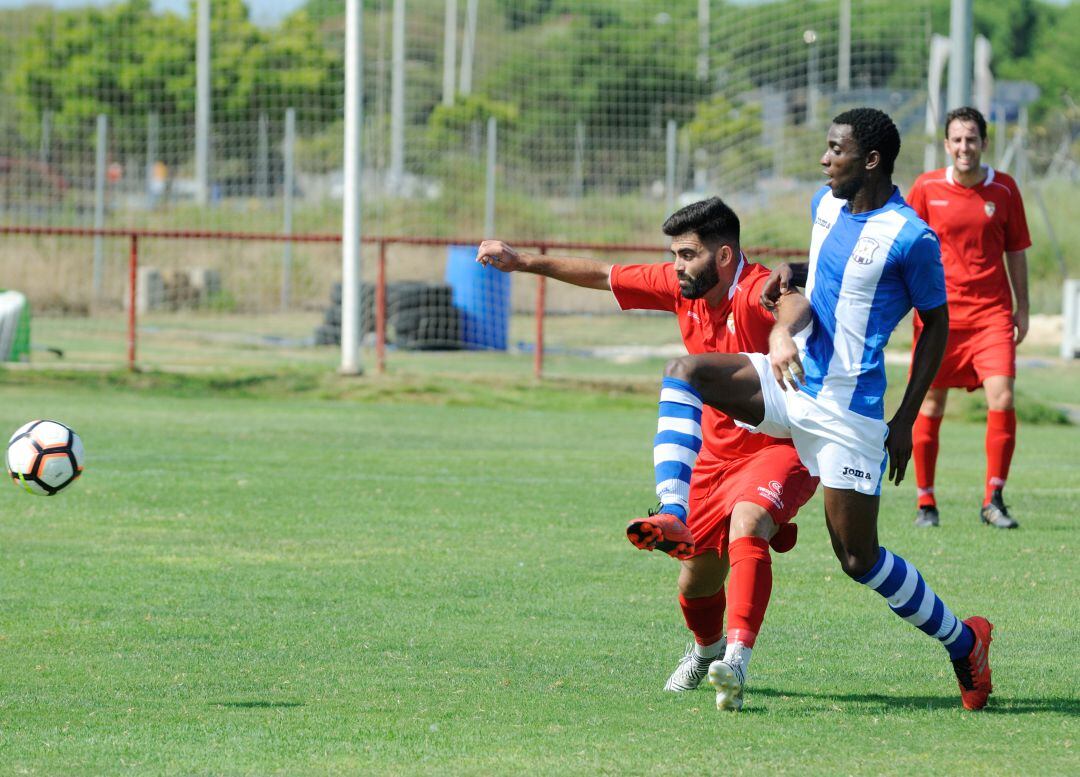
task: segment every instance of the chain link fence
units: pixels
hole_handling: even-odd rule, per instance
[[[905,140],[895,177],[905,187],[922,169],[933,138],[926,135],[928,60],[938,18],[932,0],[723,3],[699,0],[363,0],[363,235],[445,238],[447,246],[395,246],[387,258],[387,281],[447,285],[453,238],[497,235],[520,239],[657,245],[657,252],[605,259],[654,262],[665,257],[659,226],[672,208],[718,193],[741,213],[747,245],[798,248],[805,244],[807,200],[819,181],[817,162],[830,116],[855,105],[874,105],[892,114]],[[0,223],[8,225],[312,234],[340,233],[343,181],[344,1],[312,0],[286,12],[257,0],[209,0],[178,11],[140,0],[75,9],[36,5],[4,11],[0,41]],[[228,344],[245,350],[245,359],[265,350],[268,365],[300,360],[333,365],[334,284],[340,280],[340,254],[333,244],[158,240],[143,243],[140,264],[154,292],[142,303],[146,336],[192,347],[160,349],[156,366],[234,366]],[[124,349],[112,350],[112,321],[122,325],[128,286],[128,244],[110,238],[5,235],[0,241],[4,285],[25,291],[35,312],[36,329],[63,343],[68,360],[120,363]],[[1036,307],[1052,311],[1072,244],[1067,208],[1077,192],[1077,110],[1068,101],[1033,122],[1014,100],[993,121],[995,160],[1023,177],[1036,244],[1033,263]],[[615,307],[604,297],[548,283],[546,305],[560,317],[556,342],[565,353],[587,355],[607,346],[676,341],[674,328],[648,318],[643,326],[607,325]],[[509,303],[514,317],[535,315],[531,279],[514,279]],[[499,348],[526,353],[536,345],[531,322],[514,328]],[[362,280],[376,283],[377,247],[366,246]],[[476,363],[442,356],[442,366]]]

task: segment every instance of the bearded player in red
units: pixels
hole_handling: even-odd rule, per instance
[[[685,394],[675,382],[662,388],[660,422],[654,461],[660,507],[648,517],[631,522],[626,532],[633,545],[646,550],[659,549],[680,560],[679,603],[694,640],[664,687],[671,691],[692,691],[707,675],[716,687],[718,709],[741,709],[746,671],[772,590],[771,547],[781,553],[795,545],[796,526],[789,521],[813,493],[817,483],[801,463],[791,441],[752,434],[736,426],[728,416]],[[770,270],[748,261],[740,249],[738,217],[720,198],[711,198],[676,211],[662,227],[671,239],[672,263],[637,265],[613,265],[591,259],[528,254],[493,239],[481,243],[476,260],[504,271],[530,272],[582,287],[612,291],[621,309],[664,310],[675,314],[687,352],[768,352],[768,337],[776,319],[758,302]],[[724,587],[730,568],[730,581],[726,595]]]
[[[954,165],[920,175],[909,192],[908,202],[939,236],[945,273],[950,326],[946,353],[913,427],[913,456],[918,492],[917,526],[937,526],[940,520],[934,493],[935,466],[939,448],[939,429],[945,409],[948,388],[985,389],[988,410],[985,442],[987,465],[981,522],[999,528],[1016,528],[1019,524],[1009,513],[1002,496],[1016,443],[1016,416],[1014,407],[1015,351],[1028,331],[1029,311],[1026,250],[1031,245],[1022,198],[1013,178],[980,162],[987,145],[987,124],[981,113],[972,107],[955,109],[947,115],[944,146]],[[915,331],[916,342],[922,325],[916,316]]]

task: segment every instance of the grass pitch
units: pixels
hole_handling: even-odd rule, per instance
[[[709,689],[677,696],[660,690],[688,638],[675,602],[675,561],[634,550],[621,535],[624,520],[651,505],[652,395],[445,383],[424,397],[369,394],[364,401],[325,400],[326,388],[296,382],[298,396],[190,389],[22,379],[0,388],[0,429],[43,415],[66,421],[83,434],[89,457],[84,480],[57,498],[33,498],[9,486],[0,498],[0,773],[9,774],[739,774],[1074,773],[1078,770],[1076,510],[1080,500],[1078,431],[1070,426],[1024,425],[1008,493],[1022,529],[1004,533],[978,525],[983,462],[981,426],[953,417],[944,425],[939,480],[943,526],[936,531],[913,528],[914,485],[887,488],[881,518],[882,543],[909,558],[959,615],[985,614],[997,625],[992,653],[996,691],[984,713],[963,712],[945,651],[891,613],[880,597],[845,579],[829,549],[818,496],[802,511],[800,546],[774,561],[775,593],[754,657],[744,712],[718,715]],[[1076,372],[1067,368],[1059,379],[1031,378],[1042,399],[1075,403]]]

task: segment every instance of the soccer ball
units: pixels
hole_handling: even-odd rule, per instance
[[[36,495],[54,495],[74,482],[82,473],[85,454],[81,439],[72,429],[61,423],[50,420],[34,420],[17,429],[9,441],[6,456],[7,471],[15,484]]]

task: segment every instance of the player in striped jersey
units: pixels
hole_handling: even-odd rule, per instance
[[[681,380],[706,403],[732,415],[740,425],[775,437],[790,436],[810,473],[820,476],[831,543],[846,575],[884,596],[895,613],[944,645],[951,658],[966,709],[982,709],[992,689],[988,654],[992,625],[982,616],[960,621],[927,584],[914,565],[879,545],[877,527],[881,481],[889,464],[888,479],[898,484],[903,478],[912,451],[912,424],[944,353],[948,330],[945,284],[937,237],[901,197],[891,178],[900,145],[899,133],[886,113],[864,107],[842,113],[832,121],[821,163],[828,182],[812,199],[812,234],[803,295],[794,286],[797,269],[778,267],[764,290],[763,301],[776,307],[777,322],[770,335],[770,354],[700,354],[671,361],[664,376]],[[894,328],[913,306],[919,311],[924,327],[913,355],[910,378],[898,410],[887,424],[884,419],[885,376],[883,350]]]
[[[707,675],[717,689],[717,707],[732,710],[741,708],[747,667],[772,591],[770,546],[779,553],[795,545],[795,526],[790,521],[818,485],[802,464],[790,440],[778,440],[738,428],[730,416],[705,406],[678,381],[669,378],[662,387],[653,460],[660,508],[649,516],[629,522],[626,536],[641,550],[659,549],[680,560],[679,605],[694,640],[665,686],[666,691],[694,690]],[[740,223],[735,213],[718,197],[683,207],[666,221],[662,230],[671,237],[672,261],[658,264],[612,265],[587,258],[546,256],[520,252],[499,241],[484,241],[479,248],[477,260],[505,271],[530,272],[588,288],[610,290],[622,309],[664,310],[674,314],[688,353],[766,351],[774,317],[760,305],[760,294],[771,273],[747,259],[740,249]]]

